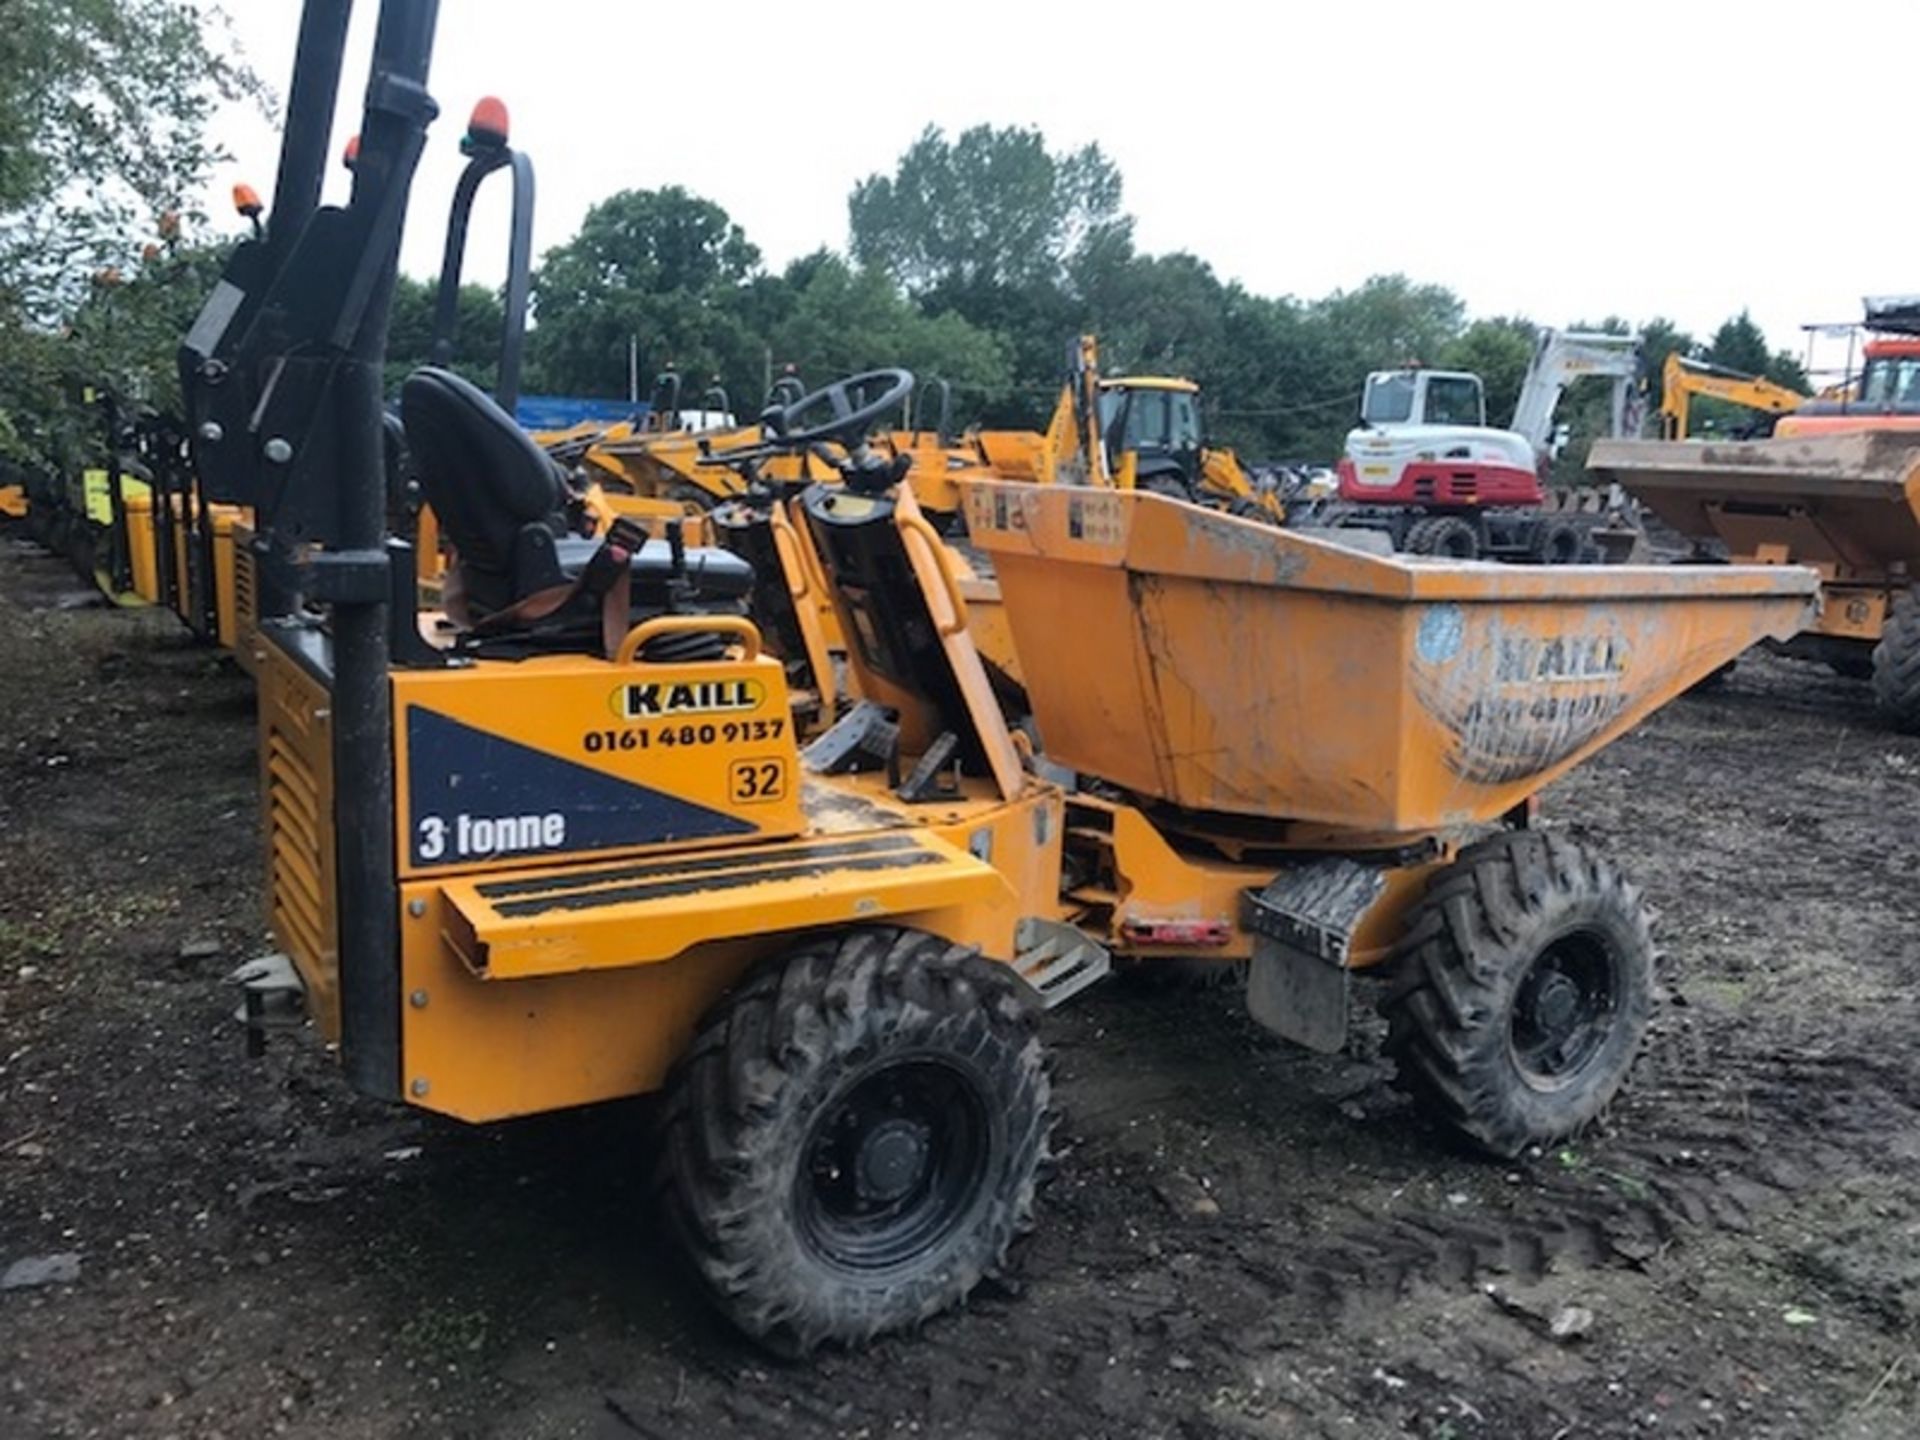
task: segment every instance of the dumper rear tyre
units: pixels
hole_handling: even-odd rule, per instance
[[[827,1342],[858,1343],[926,1320],[955,1304],[1003,1265],[1013,1239],[1031,1225],[1035,1186],[1051,1127],[1049,1079],[1032,1006],[1010,971],[935,936],[896,928],[862,928],[808,942],[760,969],[715,1008],[669,1080],[657,1177],[668,1220],[717,1306],[743,1331],[783,1355],[801,1355]]]
[[[1872,655],[1872,684],[1877,707],[1892,726],[1908,734],[1920,734],[1920,587],[1893,597],[1882,633]]]
[[[1601,1113],[1621,1086],[1640,1047],[1652,1009],[1656,951],[1642,897],[1614,866],[1567,837],[1515,831],[1470,847],[1433,877],[1425,895],[1410,908],[1394,962],[1394,982],[1381,1004],[1390,1026],[1385,1051],[1396,1061],[1400,1082],[1427,1113],[1484,1151],[1506,1157],[1579,1131]]]
[[[1470,560],[1478,558],[1480,551],[1479,539],[1474,526],[1464,518],[1449,515],[1420,519],[1409,528],[1405,547],[1408,553],[1453,559]]]

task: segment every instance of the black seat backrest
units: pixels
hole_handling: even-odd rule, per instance
[[[801,499],[816,548],[827,570],[849,645],[865,668],[921,705],[923,712],[911,722],[928,742],[944,730],[959,740],[959,756],[972,774],[988,765],[986,747],[894,520],[894,498],[850,494],[845,487],[815,484]]]
[[[401,408],[408,450],[425,499],[459,556],[469,593],[486,609],[499,609],[523,597],[514,571],[522,534],[531,525],[563,531],[564,485],[559,469],[535,441],[488,395],[452,371],[425,366],[413,372],[402,387]]]

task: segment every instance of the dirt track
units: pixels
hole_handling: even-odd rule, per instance
[[[1048,1020],[1064,1100],[1063,1155],[1016,1283],[914,1336],[792,1367],[767,1362],[716,1322],[655,1238],[641,1188],[634,1106],[474,1132],[351,1098],[317,1047],[295,1039],[248,1063],[220,976],[260,948],[250,688],[157,615],[60,606],[79,587],[53,563],[0,539],[0,1267],[22,1256],[79,1251],[78,1283],[0,1294],[0,1436],[873,1436],[1619,1437],[1913,1437],[1920,1424],[1920,744],[1879,730],[1860,687],[1786,660],[1748,659],[1725,691],[1681,701],[1548,795],[1549,819],[1589,835],[1629,864],[1662,912],[1670,994],[1635,1085],[1602,1132],[1509,1168],[1451,1154],[1414,1118],[1365,1051],[1324,1061],[1289,1050],[1244,1019],[1231,992],[1171,993],[1111,982]],[[1576,1305],[1593,1317],[1584,1335],[1557,1342],[1547,1323]],[[218,941],[219,954],[182,959],[187,941]]]

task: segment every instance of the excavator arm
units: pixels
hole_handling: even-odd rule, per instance
[[[1611,425],[1613,435],[1630,435],[1638,430],[1634,399],[1641,366],[1638,337],[1598,332],[1562,332],[1548,329],[1541,331],[1521,391],[1511,429],[1524,437],[1539,455],[1548,453],[1552,445],[1554,413],[1566,388],[1578,379],[1602,376],[1613,381]]]
[[[1795,410],[1809,398],[1800,392],[1765,379],[1675,354],[1669,354],[1662,370],[1661,438],[1678,441],[1688,437],[1690,404],[1693,396],[1706,396],[1774,416]]]

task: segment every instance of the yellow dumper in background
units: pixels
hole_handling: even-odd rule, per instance
[[[1618,483],[1656,517],[1698,547],[1720,546],[1735,563],[1807,565],[1820,574],[1822,603],[1804,630],[1778,644],[1786,653],[1826,664],[1840,675],[1871,681],[1877,706],[1892,725],[1920,733],[1920,574],[1920,431],[1872,428],[1876,417],[1861,416],[1853,433],[1827,432],[1751,441],[1709,442],[1603,440],[1595,443],[1588,462],[1598,479]]]

